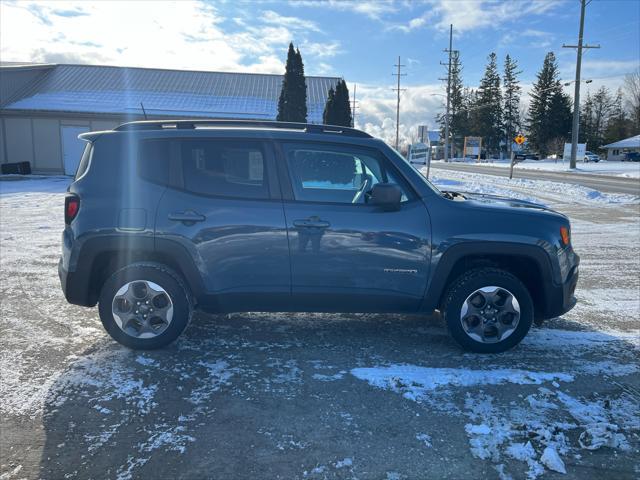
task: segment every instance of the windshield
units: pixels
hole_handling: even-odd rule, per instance
[[[403,162],[411,167],[415,171],[418,173],[418,177],[431,189],[437,194],[442,195],[442,192],[432,183],[427,179],[417,167],[410,162],[402,155],[396,150],[393,147],[389,146],[389,148],[395,155],[398,158]]]

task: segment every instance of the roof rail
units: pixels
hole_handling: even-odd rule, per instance
[[[198,127],[227,127],[254,128],[300,130],[308,133],[333,134],[339,134],[347,136],[367,138],[373,138],[368,133],[355,129],[346,127],[330,125],[256,120],[216,119],[199,119],[195,120],[168,120],[138,121],[121,124],[113,130],[118,131],[132,131],[147,130],[170,129],[195,129]]]

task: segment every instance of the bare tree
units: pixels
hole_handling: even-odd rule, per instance
[[[629,113],[634,126],[635,134],[640,133],[640,67],[636,71],[627,75],[624,82],[624,95]]]

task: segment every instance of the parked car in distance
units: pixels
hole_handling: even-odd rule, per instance
[[[501,352],[518,344],[534,322],[560,315],[574,307],[579,259],[571,245],[569,220],[565,216],[535,203],[493,196],[438,190],[393,149],[362,131],[334,126],[235,120],[164,121],[132,122],[108,131],[80,134],[87,143],[74,179],[65,198],[65,218],[59,274],[63,292],[70,303],[90,307],[97,305],[105,330],[119,343],[134,349],[160,348],[177,339],[186,327],[195,308],[213,312],[279,311],[326,312],[431,313],[439,309],[454,339],[464,348],[476,352]]]
[[[530,160],[534,160],[537,161],[541,159],[537,153],[527,152],[519,152],[514,154],[514,159],[518,161]]]
[[[640,152],[634,151],[636,152],[626,152],[623,157],[622,161],[629,161],[636,162],[640,161]]]
[[[596,162],[596,163],[600,161],[600,157],[596,154],[592,152],[586,150],[585,155],[583,161],[587,163],[590,162]]]

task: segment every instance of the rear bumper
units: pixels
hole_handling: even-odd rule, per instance
[[[74,272],[70,272],[66,269],[64,267],[63,259],[61,258],[58,265],[58,274],[63,292],[67,301],[72,304],[83,306],[93,306],[97,303],[90,298],[89,292],[90,278],[81,270]]]

